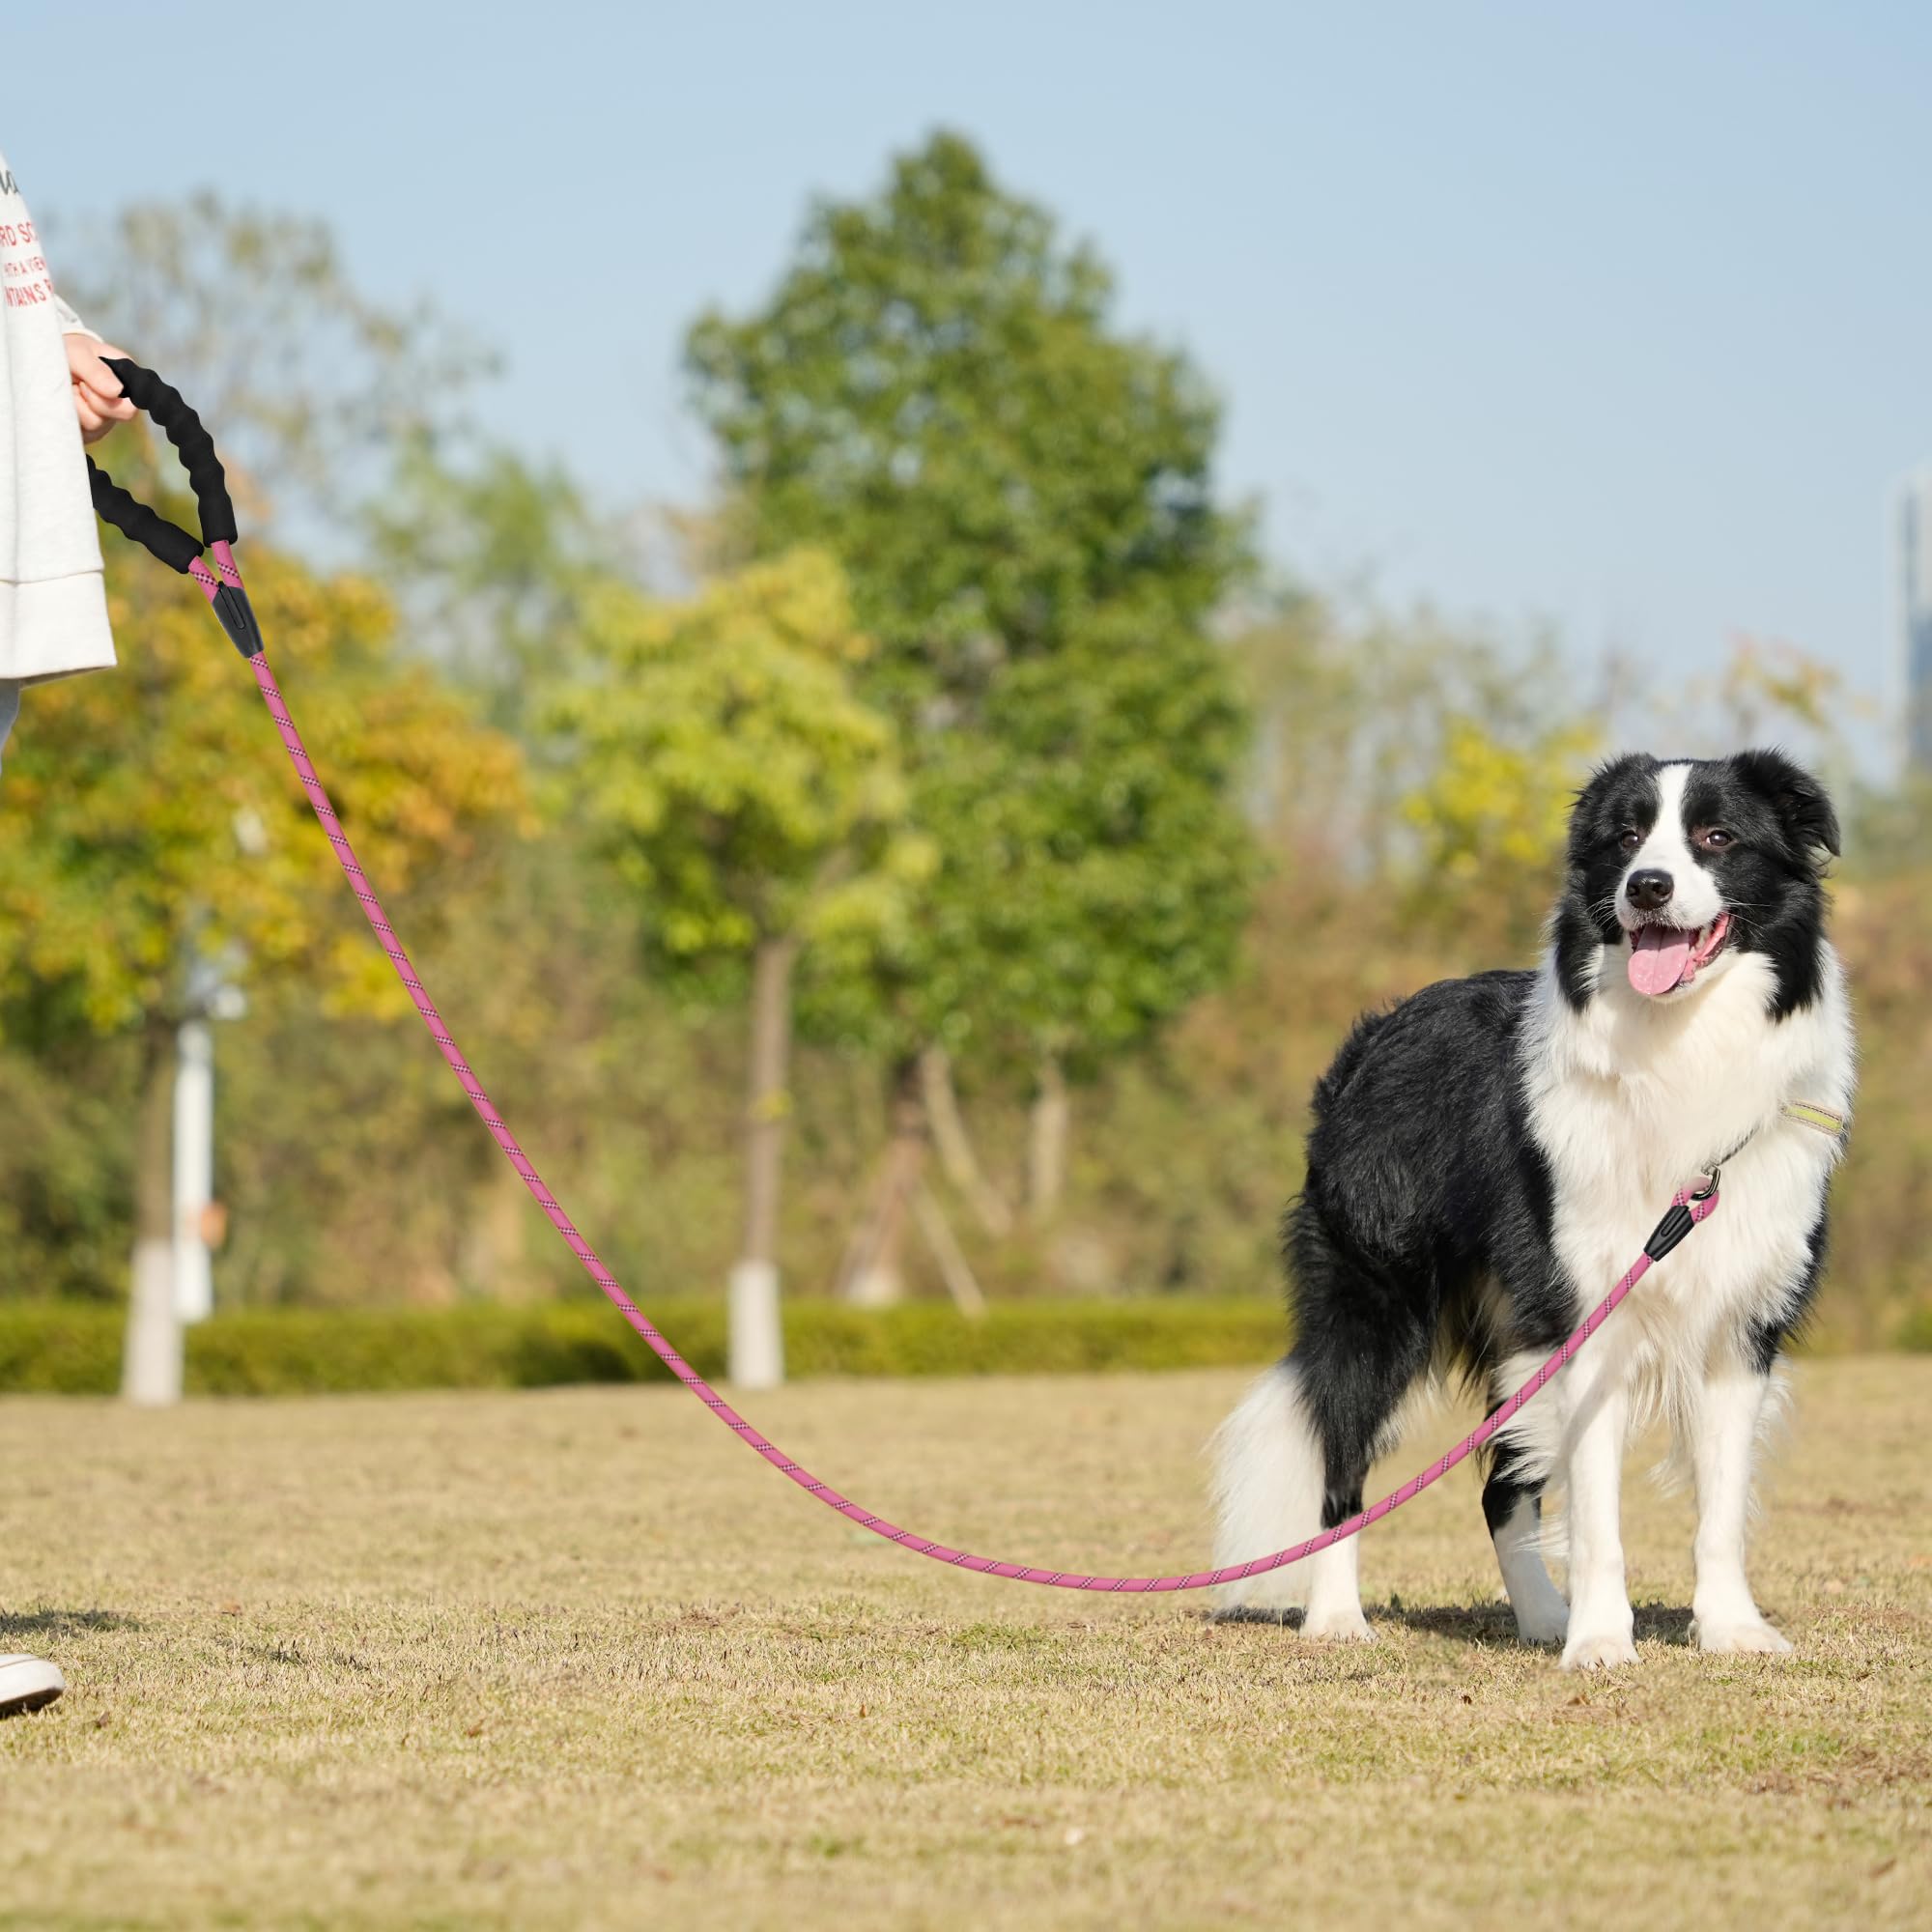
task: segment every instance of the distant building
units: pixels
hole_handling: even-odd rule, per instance
[[[1918,470],[1901,488],[1896,507],[1894,572],[1902,751],[1908,766],[1915,771],[1932,774],[1932,469]]]

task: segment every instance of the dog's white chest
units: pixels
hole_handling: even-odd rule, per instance
[[[1836,1147],[1827,1136],[1779,1117],[1784,1102],[1804,1099],[1848,1113],[1854,1082],[1853,1040],[1841,969],[1831,955],[1822,999],[1778,1022],[1768,1015],[1769,967],[1760,959],[1742,956],[1717,983],[1679,1006],[1662,1009],[1611,982],[1578,1014],[1545,975],[1525,1043],[1523,1069],[1533,1130],[1549,1163],[1554,1190],[1552,1238],[1582,1308],[1598,1299],[1630,1263],[1675,1194],[1727,1154],[1719,1212],[1657,1267],[1627,1306],[1626,1348],[1647,1341],[1684,1370],[1694,1370],[1719,1335],[1783,1315],[1805,1276]]]

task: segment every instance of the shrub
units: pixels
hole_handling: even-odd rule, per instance
[[[507,1388],[668,1379],[668,1374],[613,1311],[598,1303],[576,1301],[517,1308],[478,1304],[446,1309],[248,1310],[223,1314],[188,1331],[185,1386],[198,1395],[285,1395],[447,1388]],[[794,1301],[784,1312],[787,1367],[793,1378],[1039,1374],[1264,1363],[1281,1349],[1283,1319],[1272,1301],[1184,1298],[1155,1301],[1042,1301],[996,1307],[981,1321],[968,1321],[949,1306],[919,1302],[876,1312],[822,1301]],[[89,1302],[0,1304],[0,1390],[15,1393],[111,1394],[120,1385],[123,1311]],[[724,1309],[717,1300],[684,1298],[645,1310],[700,1375],[722,1377],[725,1353]]]

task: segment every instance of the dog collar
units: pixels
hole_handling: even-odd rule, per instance
[[[1813,1129],[1841,1144],[1848,1133],[1848,1118],[1841,1112],[1819,1103],[1793,1100],[1780,1104],[1777,1118]],[[1752,1128],[1718,1159],[1709,1165],[1703,1184],[1693,1198],[1704,1200],[1715,1194],[1724,1167],[1745,1151],[1769,1122]]]
[[[1821,1104],[1794,1099],[1783,1104],[1778,1111],[1782,1119],[1816,1130],[1835,1140],[1845,1139],[1848,1129],[1848,1119],[1843,1113]]]

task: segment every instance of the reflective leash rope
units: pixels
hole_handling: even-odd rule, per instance
[[[1572,1359],[1650,1269],[1718,1208],[1718,1172],[1699,1188],[1681,1190],[1630,1268],[1539,1369],[1450,1452],[1372,1506],[1295,1546],[1236,1565],[1190,1574],[1145,1577],[1084,1575],[1017,1564],[959,1550],[899,1528],[815,1478],[729,1406],[638,1309],[553,1197],[459,1049],[394,930],[337,817],[265,656],[264,644],[230,548],[237,536],[220,466],[198,420],[175,391],[130,361],[114,361],[126,393],[166,431],[185,464],[201,508],[202,543],[118,489],[89,462],[97,508],[105,519],[197,582],[228,636],[247,661],[303,790],[374,934],[476,1113],[533,1198],[601,1292],[670,1373],[758,1455],[817,1500],[865,1529],[918,1555],[976,1573],[1056,1588],[1135,1594],[1203,1589],[1245,1579],[1293,1564],[1349,1538],[1410,1501],[1487,1443]],[[213,570],[200,559],[205,546],[215,560]]]
[[[1449,1453],[1392,1493],[1349,1520],[1293,1548],[1236,1566],[1187,1575],[1148,1577],[1087,1576],[1010,1563],[952,1548],[890,1523],[817,1479],[730,1406],[639,1310],[559,1207],[466,1061],[391,925],[334,812],[265,655],[249,659],[259,689],[307,797],[379,943],[479,1117],[538,1205],[602,1293],[668,1370],[756,1453],[818,1500],[866,1529],[920,1555],[978,1573],[1059,1588],[1134,1593],[1201,1589],[1246,1578],[1291,1564],[1353,1535],[1410,1500],[1491,1439],[1574,1356],[1657,1261],[1717,1208],[1716,1176],[1702,1192],[1682,1191],[1634,1264],[1577,1329],[1524,1384]]]

